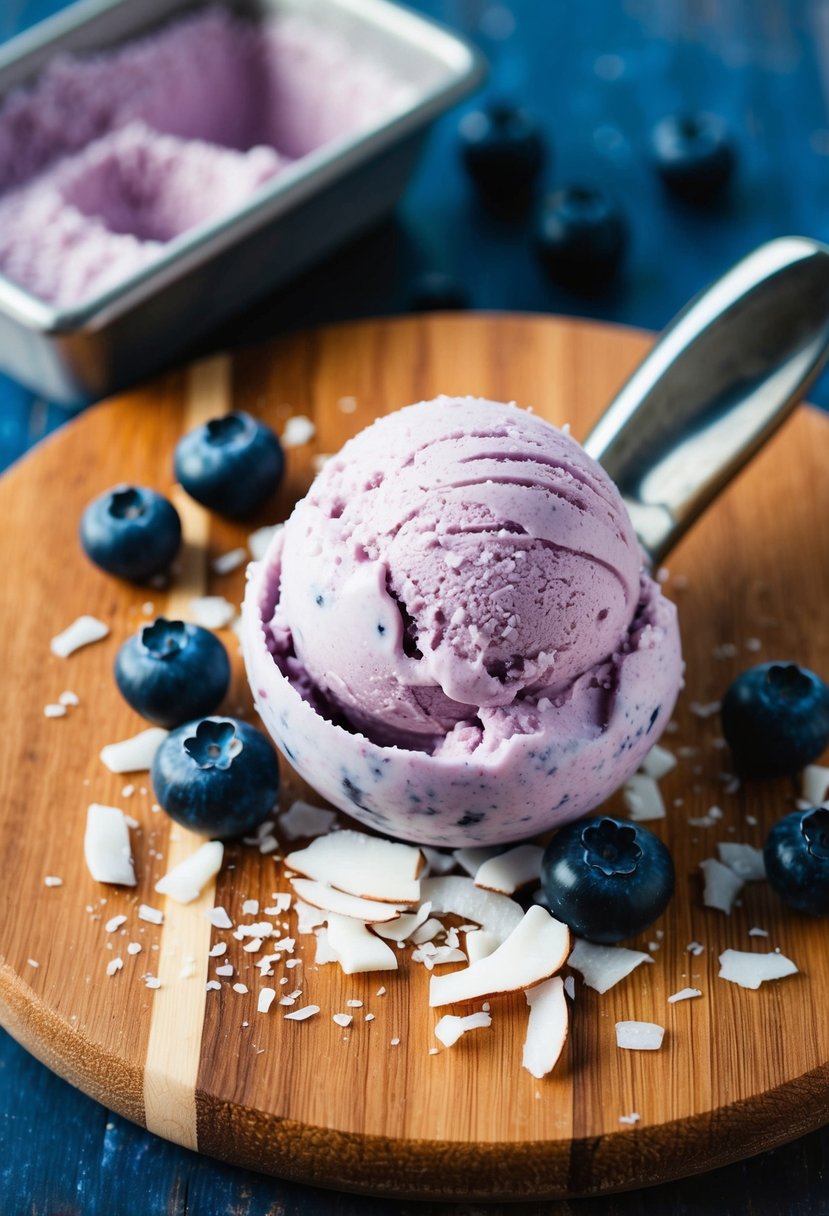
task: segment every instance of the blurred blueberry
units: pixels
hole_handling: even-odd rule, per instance
[[[544,200],[536,221],[535,242],[537,254],[548,274],[560,284],[572,290],[587,294],[606,288],[617,274],[627,246],[627,228],[620,211],[606,193],[596,188],[580,186],[572,186],[554,192]]]
[[[702,204],[714,201],[723,194],[731,179],[735,165],[735,151],[725,122],[718,114],[702,113],[668,116],[659,122],[652,132],[652,150],[656,167],[666,187],[676,196],[689,203]]]
[[[533,191],[546,157],[544,140],[536,120],[525,110],[505,102],[495,102],[482,109],[468,112],[461,120],[459,134],[463,162],[483,201],[498,213],[511,214],[525,210],[532,197]]]
[[[469,301],[461,285],[451,276],[442,272],[432,271],[420,274],[412,284],[409,301],[410,308],[414,311],[432,311],[461,310],[467,308]]]

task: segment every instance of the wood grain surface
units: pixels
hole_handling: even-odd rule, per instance
[[[110,674],[115,650],[151,613],[182,610],[200,587],[238,602],[244,576],[213,574],[210,560],[244,541],[247,531],[186,505],[184,571],[166,592],[137,589],[108,578],[84,562],[75,538],[80,511],[93,494],[126,479],[172,492],[171,455],[176,438],[196,419],[234,405],[260,414],[280,431],[291,414],[309,415],[317,427],[313,443],[289,451],[285,485],[261,522],[281,519],[310,482],[313,458],[331,452],[375,415],[442,391],[517,400],[581,435],[647,348],[649,339],[629,331],[543,318],[458,316],[357,324],[292,337],[181,373],[90,412],[35,451],[0,482],[8,562],[0,594],[0,663],[6,675],[0,760],[0,857],[3,867],[0,1015],[3,1025],[51,1068],[138,1123],[214,1156],[317,1185],[430,1199],[539,1197],[631,1188],[698,1171],[789,1140],[829,1119],[829,1025],[826,1021],[825,926],[785,912],[764,884],[750,885],[730,917],[702,907],[698,864],[724,839],[760,844],[768,824],[794,804],[795,782],[752,783],[728,794],[716,717],[699,717],[689,707],[715,701],[739,669],[761,658],[793,658],[827,673],[829,497],[822,471],[828,420],[803,408],[671,557],[667,589],[680,605],[688,680],[668,743],[681,762],[661,783],[671,817],[656,828],[674,851],[678,894],[661,923],[631,945],[658,944],[653,960],[603,997],[577,983],[569,1044],[554,1075],[538,1083],[519,1067],[526,1013],[522,996],[493,1001],[493,1025],[436,1054],[426,972],[402,951],[397,975],[344,977],[335,966],[317,968],[307,938],[296,941],[301,967],[276,973],[322,1013],[301,1025],[255,1012],[259,975],[238,941],[207,924],[203,906],[183,908],[154,894],[156,879],[199,842],[156,811],[147,774],[112,776],[97,759],[100,746],[141,730],[143,723],[119,698]],[[83,863],[83,826],[91,800],[118,805],[140,822],[132,837],[140,885],[129,893],[93,883]],[[203,895],[241,920],[243,900],[256,897],[263,907],[285,886],[276,857],[234,844],[213,892]],[[797,962],[801,974],[750,993],[717,978],[718,954],[726,948],[779,949]],[[49,639],[82,612],[107,620],[111,636],[63,661],[49,654]],[[658,1053],[623,1053],[615,1047],[614,1023],[621,1018],[653,1020],[667,1027]],[[224,939],[237,974],[205,993],[207,945]],[[330,1020],[351,998],[376,1016],[343,1030]],[[81,698],[63,719],[45,719],[42,708],[69,688]],[[250,707],[239,660],[227,711]],[[139,902],[165,908],[165,924],[156,928],[137,919]],[[698,1000],[667,1005],[667,996],[690,983],[703,990]],[[308,790],[285,769],[285,805]],[[689,827],[714,804],[724,811],[713,827]],[[106,933],[105,921],[120,912],[129,917],[121,932]],[[125,967],[108,978],[105,965],[118,954]],[[698,959],[685,952],[692,939],[706,946]],[[752,925],[768,930],[768,940],[748,937]],[[196,974],[183,978],[188,954],[196,959]],[[145,974],[162,978],[157,991],[145,987]],[[634,1127],[618,1121],[635,1110],[641,1118]]]

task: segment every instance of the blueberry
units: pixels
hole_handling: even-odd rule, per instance
[[[214,634],[199,626],[160,617],[151,624],[147,624],[121,646],[115,661],[115,677],[120,691],[130,706],[151,722],[169,729],[214,711],[227,693],[230,679],[230,665],[224,646]]]
[[[181,543],[181,526],[179,516],[170,502],[156,491],[144,487],[124,485],[110,489],[89,504],[82,515],[80,526],[80,538],[83,549],[92,561],[107,573],[137,582],[142,582],[165,571],[178,553]]]
[[[186,491],[204,506],[232,519],[245,517],[260,508],[279,486],[284,466],[283,451],[277,435],[267,426],[243,411],[236,411],[212,420],[183,436],[176,446],[174,463],[176,476]]]
[[[497,102],[484,109],[468,112],[461,121],[459,131],[463,162],[483,201],[497,211],[506,213],[519,212],[527,207],[545,159],[544,141],[535,119],[523,109],[504,102]]]
[[[560,829],[545,849],[541,874],[543,898],[553,915],[567,924],[575,934],[593,942],[614,943],[641,932],[665,910],[674,890],[674,868],[669,851],[657,837],[639,825],[606,817],[599,817],[572,823]]]
[[[417,277],[413,283],[410,295],[410,308],[414,311],[433,311],[460,310],[468,307],[468,299],[459,283],[449,275],[442,272],[425,272]]]
[[[654,162],[664,184],[676,196],[690,203],[703,204],[714,200],[722,195],[732,176],[735,163],[735,154],[726,124],[721,117],[707,112],[689,115],[672,115],[665,118],[654,128],[651,139]]]
[[[152,782],[158,802],[175,821],[196,832],[218,838],[233,837],[251,832],[274,810],[279,792],[279,769],[275,752],[263,734],[245,722],[233,718],[210,717],[190,722],[171,732],[158,749],[152,767]]]
[[[819,807],[789,814],[775,824],[769,833],[764,847],[764,857],[768,881],[786,903],[797,911],[816,916],[829,915],[829,808]]]
[[[723,733],[731,749],[736,767],[746,776],[775,777],[795,773],[818,757],[829,742],[829,686],[814,673],[793,663],[769,662],[744,671],[729,687],[722,701],[721,714]]]
[[[604,289],[613,280],[623,259],[627,243],[627,228],[619,210],[603,191],[589,187],[573,186],[555,192],[544,201],[536,221],[535,242],[537,254],[548,274],[563,286],[584,293]]]

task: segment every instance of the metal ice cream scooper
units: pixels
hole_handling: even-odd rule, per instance
[[[771,437],[813,383],[829,356],[829,247],[806,237],[783,237],[760,246],[689,303],[671,323],[596,424],[583,444],[588,454],[600,462],[619,487],[647,557],[657,566],[716,496]]]

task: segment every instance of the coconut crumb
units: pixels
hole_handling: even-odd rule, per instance
[[[285,1020],[304,1021],[320,1013],[320,1007],[316,1005],[311,1004],[283,1015]]]
[[[105,638],[110,632],[109,626],[95,617],[88,615],[82,615],[59,634],[52,638],[50,644],[51,652],[58,657],[67,658],[77,650]]]
[[[661,1025],[642,1021],[618,1021],[616,1025],[616,1034],[617,1048],[629,1050],[640,1050],[655,1051],[661,1048],[665,1031]]]
[[[233,923],[224,907],[220,905],[218,905],[205,914],[213,927],[220,929],[232,929]]]
[[[668,1003],[672,1004],[697,997],[700,997],[702,994],[701,990],[691,987],[686,987],[671,995],[667,999]]]
[[[162,911],[145,904],[140,904],[137,913],[139,919],[148,923],[159,925],[163,924],[164,920],[164,915]]]
[[[619,1116],[618,1123],[625,1125],[634,1125],[638,1123],[641,1117],[638,1112],[631,1112],[630,1114]]]
[[[61,887],[64,881],[62,878],[54,875],[48,875],[44,877],[44,885],[48,888],[54,888]]]
[[[213,572],[219,575],[225,575],[235,570],[247,561],[247,553],[246,549],[239,547],[216,556],[211,563],[211,568]]]
[[[353,1019],[353,1015],[344,1013],[336,1013],[332,1015],[332,1020],[339,1026],[343,1028],[349,1027],[352,1023]]]

